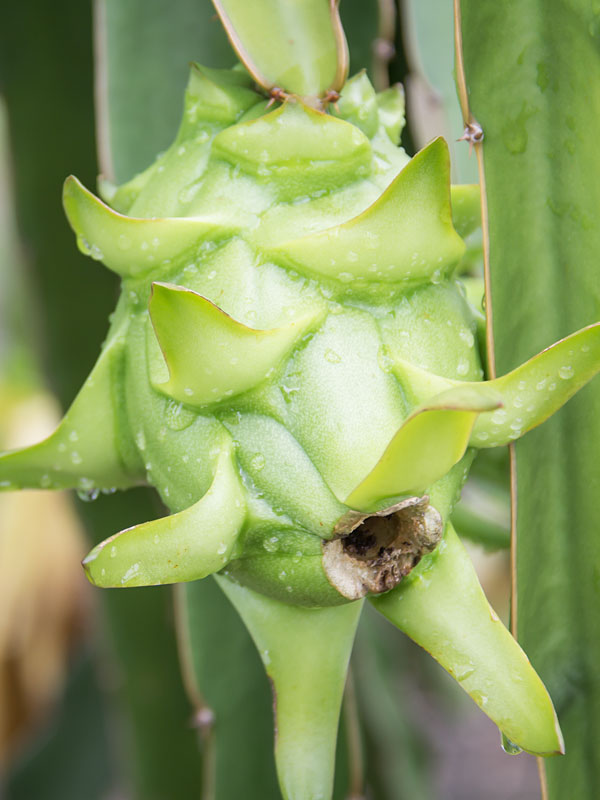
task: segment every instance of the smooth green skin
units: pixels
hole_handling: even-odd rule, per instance
[[[452,527],[448,525],[443,541],[431,556],[426,557],[397,588],[370,602],[395,625],[428,651],[458,682],[488,716],[492,718],[504,734],[523,749],[538,755],[552,755],[563,752],[561,733],[549,695],[527,658],[488,603],[481,588],[471,561]]]
[[[437,139],[408,165],[381,123],[372,140],[349,123],[290,102],[260,118],[252,116],[265,105],[238,104],[237,123],[219,131],[214,112],[217,89],[234,103],[240,86],[237,75],[213,74],[206,120],[200,102],[208,77],[193,74],[177,145],[118,194],[124,212],[164,217],[156,192],[163,184],[170,215],[195,218],[218,206],[233,220],[252,215],[251,229],[226,242],[213,242],[202,232],[193,262],[181,255],[165,266],[164,278],[204,311],[216,306],[238,326],[251,322],[254,330],[270,330],[319,306],[324,319],[280,361],[268,382],[261,365],[254,365],[253,385],[238,396],[196,411],[152,388],[163,357],[147,310],[153,277],[127,278],[108,339],[125,345],[118,361],[115,408],[120,427],[118,455],[131,475],[153,484],[174,513],[203,507],[228,430],[235,444],[247,513],[239,525],[239,542],[226,569],[232,578],[280,601],[307,619],[307,606],[344,604],[329,611],[342,613],[349,605],[325,580],[319,552],[321,539],[333,535],[335,499],[347,498],[375,469],[378,484],[383,480],[376,466],[400,429],[400,436],[392,448],[395,462],[415,458],[414,431],[431,439],[444,429],[450,445],[432,456],[418,484],[440,477],[426,489],[433,504],[447,520],[468,470],[469,456],[461,459],[476,411],[498,406],[498,397],[484,384],[455,388],[449,398],[424,397],[435,409],[410,417],[423,403],[415,398],[422,385],[394,374],[395,356],[407,338],[417,363],[442,379],[477,379],[481,374],[473,333],[476,321],[455,282],[440,271],[440,264],[455,262],[463,247],[450,222],[449,162],[444,144]],[[438,199],[415,220],[418,242],[442,229],[442,255],[427,266],[424,286],[408,288],[402,274],[396,286],[376,275],[358,286],[343,279],[318,282],[289,270],[275,253],[277,242],[311,242],[329,227],[343,240],[348,230],[365,227],[365,218],[392,220],[391,198],[405,211],[405,197],[415,193],[415,175],[422,175],[429,196]],[[292,471],[281,470],[281,480],[256,478],[266,463],[261,441],[271,453],[280,450],[281,461],[308,459],[321,477],[321,485],[310,468],[298,497]],[[541,699],[531,672],[531,708],[520,707],[519,716],[530,720],[519,743],[533,750],[545,735],[557,738],[556,730],[539,730],[548,720],[535,715]],[[490,685],[486,678],[479,690],[489,696],[495,719],[518,731],[504,682]],[[159,537],[146,564],[163,555],[166,566],[174,550],[161,544],[161,536],[174,530],[172,521],[159,520],[146,529]],[[122,562],[117,551],[110,574],[122,581],[135,564],[133,553],[126,547]],[[181,317],[166,305],[152,310],[153,326],[180,324]],[[195,154],[206,173],[204,179],[170,166],[178,156],[187,164]],[[448,578],[448,608],[469,619],[469,604],[455,607],[450,598],[461,598]],[[509,664],[521,650],[508,635],[500,648]],[[287,771],[303,765],[278,756],[282,785],[287,786]],[[305,513],[319,499],[313,488],[328,499],[322,513]],[[293,689],[279,698],[283,708],[300,700]],[[341,169],[331,168],[332,142],[338,145]],[[454,670],[456,653],[449,646],[445,665]],[[487,639],[473,645],[485,662]],[[312,197],[306,195],[309,179],[320,187]],[[148,538],[139,528],[122,534],[126,536]],[[10,462],[10,455],[0,460],[0,478]],[[120,218],[135,231],[140,219]],[[91,402],[89,418],[92,427],[98,408]],[[207,574],[207,565],[199,564],[197,578]],[[239,479],[229,474],[230,483],[239,489]],[[318,691],[328,692],[325,675]],[[324,141],[326,159],[317,151]],[[301,162],[311,160],[304,176]]]
[[[340,709],[350,654],[363,602],[359,601],[336,608],[305,609],[279,602],[223,578],[218,578],[219,584],[239,612],[253,638],[273,687],[276,737],[275,750],[281,790],[285,800],[328,800],[332,795],[335,747]]]
[[[260,86],[268,90],[276,87],[297,96],[316,98],[325,94],[329,89],[338,90],[343,86],[347,73],[348,51],[338,14],[336,0],[289,0],[283,3],[272,0],[257,0],[250,4],[242,0],[215,0],[215,7],[239,58]]]
[[[600,317],[600,286],[598,278],[600,183],[596,132],[600,126],[598,26],[597,10],[590,2],[515,2],[488,4],[462,0],[465,67],[472,111],[485,131],[484,153],[490,222],[492,299],[497,366],[500,373],[509,371],[543,347]],[[600,387],[597,380],[543,428],[530,434],[516,447],[517,519],[518,636],[554,696],[565,737],[567,756],[547,763],[548,793],[551,800],[570,797],[592,800],[597,794],[600,754],[597,744],[600,739],[600,620],[597,612],[599,600],[600,528],[598,445],[600,438]]]

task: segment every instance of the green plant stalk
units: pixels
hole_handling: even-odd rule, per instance
[[[551,701],[525,656],[487,604],[468,559],[448,521],[476,448],[507,444],[543,421],[600,369],[600,326],[591,324],[498,380],[483,382],[475,341],[476,319],[452,276],[466,248],[457,232],[470,229],[469,203],[450,204],[448,147],[437,139],[410,160],[396,146],[403,120],[402,95],[394,89],[377,96],[363,74],[343,84],[346,60],[335,3],[323,3],[315,16],[295,6],[284,13],[265,0],[250,20],[236,1],[216,5],[255,83],[243,70],[192,69],[182,124],[173,146],[132,182],[120,187],[102,183],[103,203],[72,178],[65,183],[64,205],[81,249],[123,277],[123,291],[100,359],[58,430],[44,443],[0,457],[0,476],[8,486],[76,486],[87,491],[149,483],[156,487],[173,515],[123,530],[96,547],[84,561],[89,578],[99,586],[136,586],[194,580],[214,573],[247,624],[275,686],[277,732],[276,756],[281,790],[291,800],[331,797],[334,740],[342,686],[360,604],[365,596],[394,623],[432,653],[516,744],[539,755],[561,752],[562,742]],[[285,47],[265,56],[260,30],[283,42],[293,19],[298,40],[321,42],[319,49],[293,49],[294,61],[287,77]],[[314,714],[324,717],[328,743],[313,734]]]
[[[600,165],[594,133],[600,124],[598,18],[590,3],[580,2],[538,4],[534,2],[483,4],[462,0],[465,65],[471,110],[484,129],[484,155],[490,217],[491,272],[496,360],[502,372],[566,333],[599,317],[600,303],[597,262],[600,245],[597,211],[600,201]],[[516,533],[518,593],[513,611],[520,640],[550,688],[565,735],[567,757],[547,763],[547,797],[594,798],[600,766],[597,746],[600,694],[597,666],[600,655],[600,630],[596,610],[598,603],[598,566],[600,562],[597,447],[600,440],[600,391],[597,383],[587,388],[548,424],[516,445],[517,527]]]

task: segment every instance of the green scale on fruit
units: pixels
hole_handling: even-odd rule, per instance
[[[56,433],[36,446],[0,456],[0,485],[6,488],[73,488],[89,493],[146,483],[155,486],[172,515],[116,533],[93,550],[83,562],[90,581],[101,587],[129,587],[197,580],[213,574],[243,618],[260,651],[276,693],[276,756],[282,794],[292,800],[330,798],[339,709],[355,628],[365,599],[434,656],[518,747],[543,756],[562,752],[562,739],[551,700],[523,652],[489,606],[449,518],[477,448],[505,445],[545,420],[600,369],[600,325],[572,334],[505,377],[484,382],[477,342],[477,318],[456,275],[465,247],[461,237],[477,226],[478,187],[450,187],[448,146],[438,138],[410,159],[398,144],[404,116],[403,95],[397,86],[377,95],[364,72],[346,81],[346,49],[335,4],[314,0],[282,13],[274,2],[258,3],[249,17],[242,1],[216,3],[242,65],[226,72],[193,65],[180,129],[174,144],[144,172],[119,188],[102,181],[103,203],[72,177],[65,182],[64,207],[81,249],[122,276],[122,293],[100,358]],[[291,12],[297,36],[293,43],[284,35]],[[267,38],[279,45],[262,52]]]

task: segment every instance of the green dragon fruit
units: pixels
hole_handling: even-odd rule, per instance
[[[562,739],[550,697],[524,654],[490,607],[449,518],[477,448],[505,445],[544,420],[600,369],[600,324],[571,335],[504,377],[484,382],[477,342],[478,317],[455,274],[466,246],[461,237],[477,226],[478,187],[449,187],[449,154],[443,139],[434,140],[411,160],[398,144],[404,116],[403,95],[397,86],[377,95],[364,72],[346,81],[346,48],[334,3],[312,0],[296,12],[297,37],[290,43],[285,6],[230,0],[216,4],[243,65],[227,71],[192,66],[181,127],[174,143],[148,169],[120,188],[101,182],[104,203],[71,177],[65,182],[64,207],[81,249],[122,276],[122,292],[100,358],[57,431],[41,444],[0,456],[2,487],[75,488],[90,495],[145,483],[155,486],[172,515],[116,533],[94,549],[83,562],[90,581],[101,587],[130,587],[198,580],[213,574],[249,628],[273,683],[276,701],[276,757],[283,796],[296,800],[330,798],[338,717],[354,632],[365,599],[436,658],[518,747],[541,756],[562,752]]]

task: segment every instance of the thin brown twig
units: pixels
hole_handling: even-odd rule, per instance
[[[518,598],[517,575],[517,466],[515,445],[512,442],[509,446],[510,474],[511,514],[510,570],[511,605],[510,620],[510,626],[513,637],[517,640],[518,626]]]
[[[537,765],[540,784],[541,794],[541,800],[549,800],[549,797],[546,771],[545,760],[543,757],[537,757],[536,759]]]
[[[457,89],[465,128],[462,139],[469,141],[470,147],[475,149],[479,173],[481,197],[482,238],[484,265],[484,276],[486,307],[486,345],[489,377],[493,379],[496,375],[495,353],[493,329],[493,315],[491,291],[489,223],[483,150],[483,132],[481,127],[470,111],[464,65],[461,20],[460,0],[454,0],[454,27]]]

